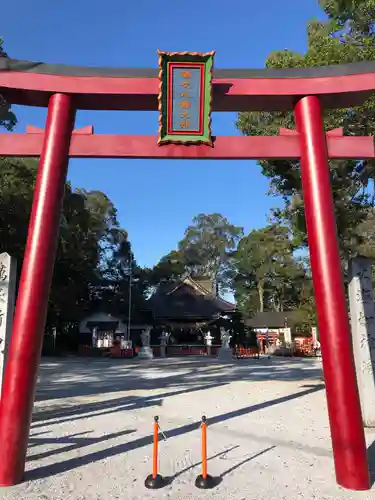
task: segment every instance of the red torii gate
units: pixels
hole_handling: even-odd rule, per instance
[[[328,407],[337,482],[348,489],[363,490],[370,488],[366,449],[353,357],[349,324],[340,261],[328,163],[328,158],[375,158],[373,137],[344,137],[341,128],[324,134],[321,109],[359,106],[374,93],[375,87],[375,62],[320,68],[273,70],[218,70],[214,72],[213,89],[213,111],[294,110],[298,132],[282,129],[277,137],[216,137],[213,146],[157,145],[157,136],[95,135],[91,126],[73,132],[76,109],[157,111],[158,107],[159,82],[157,69],[108,69],[64,66],[0,59],[0,92],[9,103],[48,107],[46,131],[30,127],[25,134],[0,134],[0,155],[19,156],[40,156],[34,198],[0,406],[0,486],[10,486],[22,481],[39,363],[59,228],[59,221],[69,157],[231,159],[300,158],[304,200],[317,312],[321,341]]]

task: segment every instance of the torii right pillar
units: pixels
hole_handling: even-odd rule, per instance
[[[339,485],[352,490],[369,490],[370,486],[366,446],[354,362],[348,314],[342,274],[328,161],[326,139],[323,126],[321,105],[318,96],[307,96],[299,99],[295,107],[295,118],[300,138],[301,156],[301,173],[307,230],[318,323],[319,328],[330,426],[336,478]]]

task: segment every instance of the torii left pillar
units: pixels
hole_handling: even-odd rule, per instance
[[[48,303],[58,239],[61,212],[68,166],[70,142],[75,118],[75,111],[71,96],[63,94],[54,94],[50,98],[44,139],[37,176],[19,289],[11,338],[0,403],[0,486],[11,486],[23,481],[29,432],[35,393],[37,374],[41,353]]]

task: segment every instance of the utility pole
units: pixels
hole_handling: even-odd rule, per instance
[[[131,315],[132,295],[132,253],[130,249],[129,254],[129,278],[128,299],[128,315],[127,336],[127,341],[131,341],[131,336],[130,332],[131,328]]]

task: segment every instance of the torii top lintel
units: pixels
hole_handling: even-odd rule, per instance
[[[213,111],[240,111],[257,110],[272,111],[292,109],[298,96],[315,95],[320,97],[323,108],[343,108],[361,105],[375,92],[375,61],[301,69],[214,69],[213,90]],[[85,67],[58,65],[0,58],[0,93],[12,104],[39,106],[47,106],[49,97],[54,93],[66,93],[74,96],[75,105],[79,109],[108,110],[133,110],[156,111],[158,107],[158,94],[159,90],[158,69],[126,69]]]

